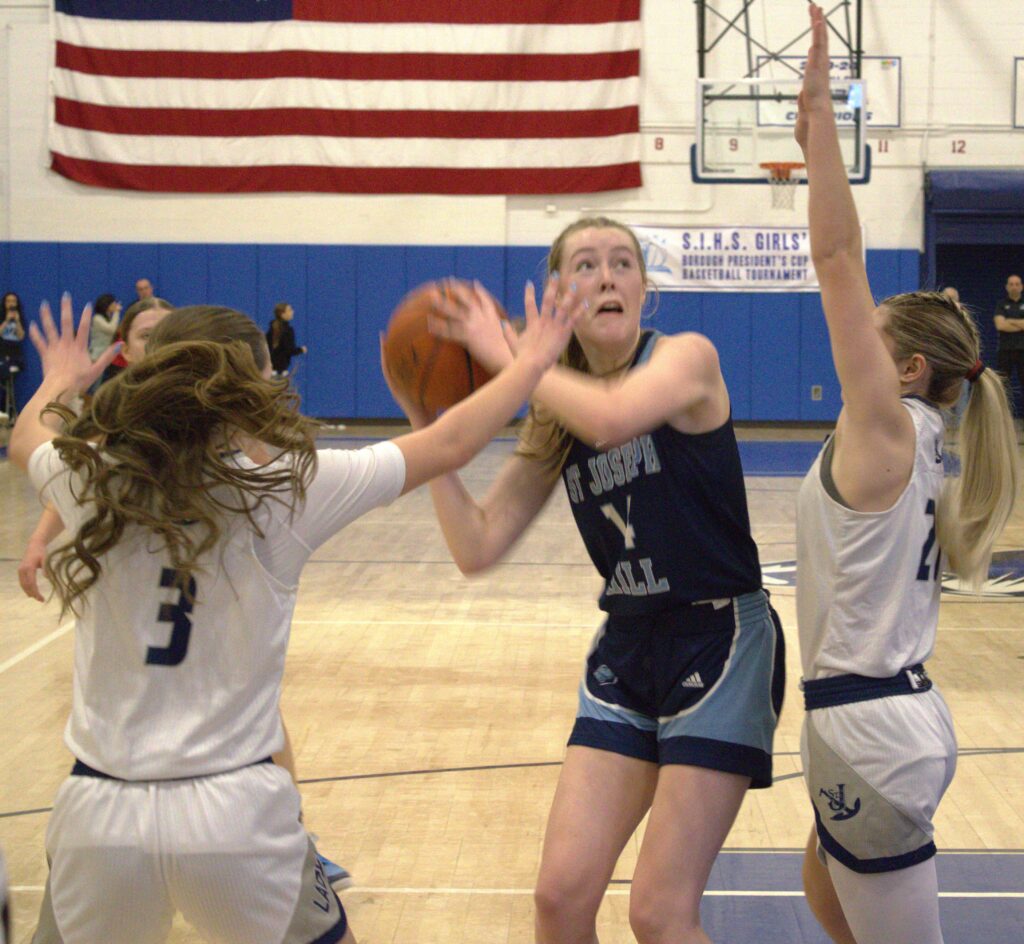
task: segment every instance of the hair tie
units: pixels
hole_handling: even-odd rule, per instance
[[[966,380],[973,385],[985,369],[986,366],[981,359],[978,359],[971,368],[965,375]]]

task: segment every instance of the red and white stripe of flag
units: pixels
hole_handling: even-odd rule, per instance
[[[290,20],[250,23],[135,21],[55,15],[54,119],[49,139],[54,169],[76,181],[103,186],[159,191],[206,192],[304,191],[385,193],[412,192],[464,194],[589,192],[639,186],[639,0],[597,0],[589,4],[528,1],[506,4],[505,22],[492,22],[498,3],[440,4],[449,9],[490,9],[481,22],[409,22],[409,5],[402,5],[403,22]],[[296,0],[296,14],[332,16],[386,15],[388,4]],[[533,7],[559,12],[570,8],[581,22],[506,22],[534,14]],[[427,0],[413,6],[426,18],[438,4]],[[599,20],[612,11],[630,18]]]

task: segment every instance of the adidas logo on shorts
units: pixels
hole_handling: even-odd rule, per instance
[[[685,679],[682,683],[682,687],[693,688],[703,688],[705,687],[699,672],[694,672]]]

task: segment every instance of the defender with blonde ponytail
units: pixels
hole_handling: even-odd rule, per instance
[[[915,352],[922,354],[932,370],[925,399],[947,410],[958,402],[964,378],[969,381],[968,405],[960,424],[960,475],[947,479],[936,515],[938,543],[948,560],[949,570],[957,574],[965,586],[978,591],[987,577],[994,544],[1010,517],[1020,483],[1019,459],[1009,401],[1003,379],[980,360],[980,333],[969,310],[942,293],[914,292],[889,297],[880,304],[890,313],[885,330],[894,339],[896,360],[908,358]]]
[[[528,320],[512,367],[422,431],[360,449],[315,450],[315,423],[301,416],[286,383],[272,380],[268,347],[259,329],[241,312],[205,306],[171,311],[154,331],[144,356],[98,392],[86,414],[78,419],[59,402],[90,386],[116,352],[113,347],[93,364],[88,353],[89,310],[75,331],[69,298],[63,300],[59,330],[46,308],[30,332],[43,362],[44,381],[18,418],[8,450],[71,534],[47,564],[65,608],[76,612],[73,704],[64,739],[76,762],[56,801],[46,841],[51,870],[34,944],[133,944],[165,941],[178,909],[206,941],[355,944],[341,904],[324,879],[323,865],[301,822],[299,796],[289,771],[269,761],[285,744],[278,700],[299,576],[310,554],[354,519],[472,458],[514,414],[565,347],[577,313],[567,306]]]
[[[955,771],[957,747],[948,708],[923,666],[935,645],[944,561],[971,587],[979,587],[987,575],[993,545],[1010,515],[1019,483],[1014,432],[1002,381],[980,361],[978,330],[967,311],[945,293],[909,292],[874,303],[865,271],[857,212],[841,158],[830,91],[827,27],[822,9],[810,6],[813,39],[800,95],[796,137],[805,154],[809,191],[810,243],[843,401],[835,430],[800,487],[797,506],[797,607],[806,713],[802,741],[804,772],[815,820],[805,857],[804,882],[809,907],[836,944],[941,944],[932,817]],[[945,480],[943,411],[956,405],[965,379],[970,383],[969,401],[961,426],[961,474]]]

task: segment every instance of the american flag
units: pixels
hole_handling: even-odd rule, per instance
[[[299,191],[364,193],[545,194],[615,190],[640,186],[639,133],[640,0],[55,0],[54,110],[50,136],[52,168],[72,180],[96,186],[166,192],[244,192]]]

